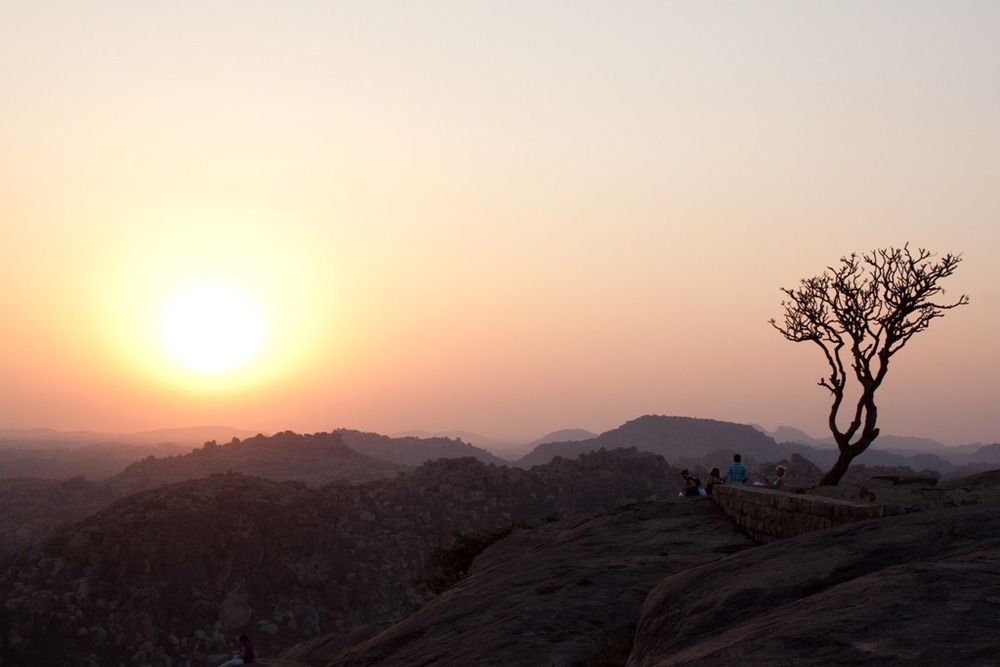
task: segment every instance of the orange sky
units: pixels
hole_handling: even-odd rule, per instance
[[[973,303],[936,322],[897,356],[880,400],[882,432],[933,438],[948,444],[1000,441],[995,381],[1000,374],[1000,231],[1000,6],[993,2],[765,3],[531,2],[481,3],[39,2],[0,3],[0,241],[0,428],[125,431],[219,423],[263,432],[354,428],[383,432],[464,430],[525,441],[560,428],[608,429],[648,412],[776,426],[786,424],[824,436],[828,396],[816,383],[826,371],[818,350],[786,342],[766,321],[780,315],[780,288],[817,273],[846,253],[905,243],[965,256],[948,294],[969,293]],[[184,366],[164,340],[166,303],[207,284],[226,285],[251,303],[265,329],[249,363],[213,373]],[[242,314],[222,308],[199,313],[200,332],[222,341],[214,356],[248,342]]]

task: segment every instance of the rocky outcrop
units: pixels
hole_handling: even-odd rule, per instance
[[[294,481],[280,482],[237,474],[222,474],[161,487],[121,499],[89,519],[70,526],[53,539],[14,556],[0,568],[2,653],[27,655],[36,664],[58,664],[66,650],[95,653],[102,667],[121,663],[161,665],[223,661],[238,630],[253,635],[263,655],[273,656],[288,646],[325,633],[398,620],[430,597],[418,582],[426,573],[427,556],[434,548],[449,545],[455,533],[491,529],[519,520],[535,522],[545,517],[568,516],[651,498],[675,496],[678,476],[660,457],[633,451],[597,452],[575,461],[562,460],[530,470],[485,465],[473,459],[444,459],[426,464],[410,474],[358,485],[338,481],[317,489]]]
[[[925,665],[954,664],[980,666],[996,664],[993,629],[1000,620],[1000,508],[984,506],[942,510],[863,521],[761,546],[753,546],[703,498],[679,498],[642,504],[517,532],[484,552],[477,560],[469,578],[398,623],[357,633],[323,637],[289,650],[283,657],[318,667],[426,665],[463,667],[467,665],[627,665],[631,667],[664,667],[678,665]]]
[[[394,477],[429,459],[458,457],[474,453],[487,462],[501,461],[487,452],[448,438],[391,438],[352,431],[306,435],[285,432],[270,436],[257,436],[220,445],[212,441],[180,455],[177,445],[90,445],[71,448],[0,448],[0,476],[16,471],[31,471],[40,479],[22,478],[0,479],[0,557],[17,552],[53,535],[61,526],[86,517],[125,495],[167,484],[201,478],[214,473],[238,472],[275,480],[298,480],[317,486],[336,480],[361,482]],[[363,454],[345,445],[343,437],[350,435],[353,444],[365,447],[376,455]],[[110,477],[104,484],[83,479],[82,475],[95,476]],[[74,475],[72,482],[49,477]]]
[[[849,524],[739,552],[722,560],[666,577],[651,592],[644,605],[628,667],[665,667],[678,665],[781,664],[814,667],[833,665],[991,665],[996,663],[995,630],[1000,621],[1000,507],[978,506],[923,512]]]
[[[541,665],[560,667],[588,664],[615,664],[606,660],[618,653],[619,665],[627,655],[639,611],[648,591],[663,577],[705,564],[752,545],[706,498],[672,498],[664,502],[633,504],[604,513],[561,521],[517,532],[480,554],[470,576],[405,619],[367,637],[355,638],[326,637],[293,649],[282,657],[327,667],[408,667],[414,665]]]
[[[0,554],[1,558],[43,541],[55,535],[63,526],[80,520],[96,512],[116,499],[117,495],[108,485],[77,477],[62,481],[27,478],[0,479]]]

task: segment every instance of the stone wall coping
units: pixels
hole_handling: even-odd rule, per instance
[[[797,496],[807,498],[811,500],[815,499],[823,503],[834,505],[853,507],[870,507],[878,503],[851,501],[814,494],[810,494],[807,490],[798,489],[792,490],[771,489],[766,487],[759,487],[751,485],[717,485],[713,487],[713,494],[722,489],[724,493],[733,492],[748,492],[784,496]]]
[[[718,485],[713,487],[712,500],[746,534],[759,544],[787,538],[845,523],[881,517],[889,513],[884,505],[868,502],[849,501],[793,491],[745,485]]]

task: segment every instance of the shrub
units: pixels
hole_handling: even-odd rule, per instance
[[[428,575],[419,582],[432,593],[439,594],[467,576],[475,558],[488,547],[509,535],[517,529],[530,527],[525,521],[518,521],[498,529],[455,534],[452,545],[447,548],[438,547],[430,553]]]

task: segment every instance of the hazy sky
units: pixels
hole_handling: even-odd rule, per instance
[[[829,394],[815,383],[827,370],[817,347],[788,343],[766,323],[780,314],[781,292],[852,252],[905,243],[965,257],[947,295],[970,294],[971,304],[936,321],[896,357],[879,402],[882,433],[930,437],[948,444],[1000,441],[997,379],[1000,375],[1000,2],[655,2],[93,1],[8,0],[0,5],[0,428],[121,431],[220,423],[253,430],[312,432],[344,427],[381,432],[467,430],[494,437],[531,439],[562,427],[604,431],[643,414],[683,415],[824,433]]]

